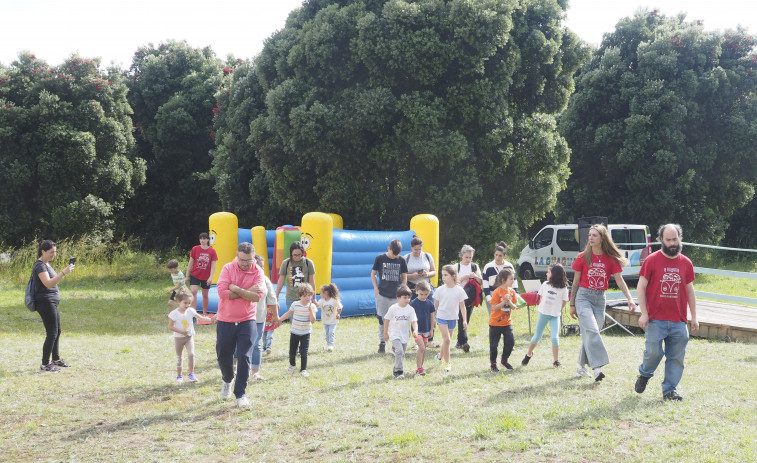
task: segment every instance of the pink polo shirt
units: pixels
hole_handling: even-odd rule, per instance
[[[245,289],[257,284],[263,289],[265,286],[264,273],[257,265],[253,264],[248,271],[244,271],[239,268],[237,257],[231,262],[224,266],[217,282],[217,290],[219,298],[217,317],[217,321],[234,323],[246,321],[255,319],[257,303],[245,299],[240,297],[232,300],[229,299],[230,292],[229,285],[233,284]],[[258,296],[262,298],[263,293],[258,291]]]

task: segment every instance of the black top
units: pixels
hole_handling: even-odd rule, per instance
[[[33,270],[33,274],[36,281],[37,291],[35,297],[35,301],[39,301],[60,302],[60,296],[57,284],[51,288],[46,287],[39,278],[39,274],[46,271],[51,279],[56,277],[58,275],[51,266],[39,260],[37,260],[34,265]]]
[[[404,258],[398,256],[393,259],[389,258],[384,252],[375,258],[372,270],[377,270],[379,294],[388,298],[396,298],[396,291],[401,282],[401,274],[407,273],[407,264]]]

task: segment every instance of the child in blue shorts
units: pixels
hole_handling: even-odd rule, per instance
[[[457,285],[457,272],[454,266],[450,265],[445,265],[442,269],[442,280],[444,284],[435,290],[433,298],[436,311],[436,317],[443,339],[441,347],[441,351],[436,358],[438,360],[443,360],[445,365],[445,371],[451,371],[450,354],[451,333],[456,327],[459,314],[462,313],[462,329],[467,329],[467,323],[465,303],[467,296],[463,288]]]

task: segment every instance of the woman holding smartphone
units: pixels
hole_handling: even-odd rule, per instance
[[[430,282],[430,278],[433,278],[436,274],[436,269],[434,260],[431,254],[423,251],[423,241],[419,236],[414,236],[411,241],[411,246],[412,252],[403,257],[406,261],[408,270],[407,281],[407,286],[411,289],[413,298],[416,298],[415,289],[416,284],[421,281],[425,281],[431,285],[433,295],[433,287]]]
[[[40,243],[38,250],[38,259],[35,263],[32,272],[36,282],[35,307],[41,318],[46,332],[46,336],[43,346],[42,363],[40,367],[41,372],[59,372],[61,367],[70,367],[59,355],[59,342],[61,330],[60,325],[60,315],[58,309],[60,299],[58,284],[63,278],[74,269],[75,258],[71,259],[68,266],[62,269],[60,273],[56,273],[51,264],[57,254],[56,244],[50,240],[45,240]]]

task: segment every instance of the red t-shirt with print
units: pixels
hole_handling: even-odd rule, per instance
[[[591,265],[587,267],[583,251],[576,258],[571,268],[575,271],[581,272],[580,287],[596,290],[607,290],[610,276],[623,271],[617,260],[605,254],[600,255],[592,254],[591,259]]]
[[[193,266],[190,270],[190,274],[199,280],[206,281],[210,278],[210,274],[211,262],[219,260],[218,259],[215,249],[211,247],[204,249],[199,245],[192,247],[190,256],[193,260]]]
[[[687,257],[680,254],[675,258],[668,258],[660,251],[656,251],[646,258],[641,268],[639,275],[644,277],[648,282],[646,290],[646,303],[649,319],[679,322],[687,322],[688,316],[687,312],[688,298],[686,286],[695,280],[695,276],[692,262]]]

